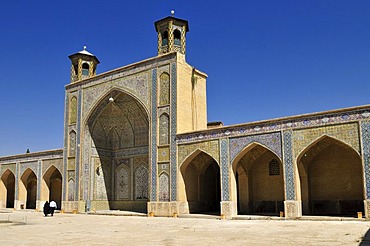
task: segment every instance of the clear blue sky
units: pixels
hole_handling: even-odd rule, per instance
[[[0,103],[0,156],[24,153],[28,147],[32,152],[63,147],[64,86],[69,83],[70,67],[69,55],[80,51],[85,43],[90,51],[101,60],[97,73],[103,72],[157,55],[157,39],[153,22],[170,15],[171,8],[175,10],[175,16],[189,21],[190,31],[187,36],[187,62],[209,75],[207,83],[208,121],[223,121],[226,125],[367,104],[370,102],[370,1],[366,0],[253,0],[210,1],[188,0],[96,1],[65,1],[24,1],[2,1],[0,8]]]

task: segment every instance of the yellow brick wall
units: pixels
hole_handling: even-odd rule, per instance
[[[193,93],[192,88],[192,77],[193,69],[190,65],[186,63],[184,55],[178,53],[177,68],[177,133],[190,132],[190,131],[207,129],[206,95],[206,79],[204,76],[196,75],[196,82]]]

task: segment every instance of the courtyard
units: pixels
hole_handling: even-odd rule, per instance
[[[0,212],[0,245],[142,245],[370,245],[370,236],[368,232],[370,225],[369,221],[346,218],[309,218],[297,220],[287,220],[279,218],[246,218],[240,217],[236,220],[221,220],[214,216],[195,216],[191,218],[183,218],[149,217],[130,214],[124,214],[127,216],[58,213],[51,217],[44,217],[42,213],[31,210],[24,210],[20,211],[8,211]]]

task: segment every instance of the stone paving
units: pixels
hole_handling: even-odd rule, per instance
[[[336,221],[308,220],[260,220],[256,219],[221,220],[211,216],[203,218],[174,218],[131,216],[76,214],[54,214],[54,217],[44,217],[41,212],[23,210],[4,213],[0,213],[0,245],[140,245],[370,245],[370,236],[368,232],[370,225],[369,221],[354,220]]]

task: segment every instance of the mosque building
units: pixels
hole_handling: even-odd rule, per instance
[[[307,215],[353,216],[362,211],[366,218],[370,218],[370,105],[226,126],[219,122],[207,122],[206,87],[207,74],[186,63],[186,36],[189,31],[188,21],[172,16],[154,22],[158,40],[158,55],[154,57],[96,75],[99,59],[85,49],[70,56],[71,64],[71,78],[65,89],[64,145],[62,149],[0,157],[0,208],[29,209],[41,210],[46,200],[56,200],[59,209],[65,212],[92,212],[100,210],[118,210],[142,212],[159,216],[172,216],[176,214],[216,214],[231,218],[240,215],[268,215],[295,218]]]

